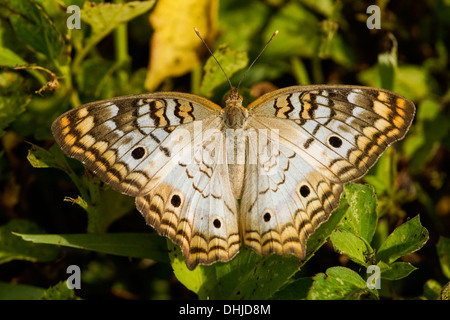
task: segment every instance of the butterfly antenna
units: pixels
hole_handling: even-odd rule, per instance
[[[248,72],[252,67],[265,50],[269,44],[278,33],[278,30],[276,30],[273,34],[272,36],[265,45],[258,55],[253,61],[250,66],[249,66],[244,74],[240,80],[236,88],[237,91],[242,81],[245,77]]]
[[[200,34],[200,33],[196,27],[194,27],[194,30],[197,35],[202,41],[207,49],[210,53],[212,57],[213,57],[224,74],[229,84],[231,89],[233,89],[232,83],[231,82],[226,73],[217,59],[214,55],[213,53],[205,41]]]

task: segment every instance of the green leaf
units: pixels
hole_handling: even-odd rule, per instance
[[[376,210],[377,200],[373,189],[371,186],[367,186],[360,184],[350,183],[345,186],[344,193],[350,207],[341,223],[342,227],[346,229],[351,230],[357,235],[366,240],[366,242],[370,243],[375,232],[378,218]]]
[[[66,281],[60,281],[60,282],[44,291],[40,298],[42,300],[78,300],[81,298],[78,298],[75,294],[74,290],[68,288]]]
[[[318,18],[309,10],[299,3],[292,1],[281,7],[279,11],[272,17],[269,24],[266,28],[264,33],[267,39],[272,35],[275,30],[280,30],[277,36],[267,49],[264,55],[271,56],[277,55],[280,56],[295,56],[312,58],[316,55],[320,41],[320,28]]]
[[[306,278],[301,278],[297,279],[291,283],[286,286],[282,288],[277,292],[275,294],[271,299],[278,300],[291,300],[306,299],[308,292],[312,285],[313,279],[309,277],[304,277]]]
[[[443,274],[448,278],[446,279],[450,279],[450,239],[441,236],[436,246],[439,259],[441,267]]]
[[[407,276],[412,272],[418,269],[409,263],[405,262],[395,262],[389,265],[390,269],[385,271],[382,271],[381,276],[381,278],[389,280],[398,280],[403,278]]]
[[[86,2],[80,13],[82,20],[91,25],[94,36],[101,39],[109,33],[120,24],[129,21],[151,9],[156,2],[153,0],[148,1],[133,1],[125,3],[105,3],[97,4],[90,2]]]
[[[44,293],[45,289],[33,286],[21,284],[12,284],[8,283],[0,282],[0,300],[38,300]]]
[[[214,53],[214,55],[219,62],[229,78],[236,72],[244,68],[248,63],[248,58],[246,52],[240,51],[233,51],[227,46],[221,45]],[[203,68],[205,72],[200,89],[200,94],[209,98],[212,94],[214,89],[225,82],[226,80],[225,76],[217,63],[213,57],[210,57]]]
[[[8,48],[4,47],[0,47],[0,64],[3,66],[13,66],[26,64],[26,61],[24,60],[18,55],[13,51]]]
[[[450,282],[449,282],[445,285],[444,285],[439,296],[439,300],[450,300]]]
[[[390,264],[402,256],[417,251],[428,241],[429,235],[427,229],[422,226],[420,222],[419,215],[417,216],[398,227],[391,233],[381,246],[376,255],[377,261],[380,260]]]
[[[395,79],[392,90],[397,93],[406,97],[411,100],[415,101],[430,96],[432,91],[428,71],[421,66],[413,65],[399,65],[396,70]],[[363,84],[374,87],[381,87],[380,70],[380,66],[377,65],[373,67],[363,71],[358,74],[358,80]]]
[[[0,263],[4,263],[13,260],[25,260],[35,262],[47,262],[56,259],[59,253],[59,249],[52,246],[30,243],[25,241],[14,235],[14,234],[19,232],[32,234],[37,233],[43,233],[43,230],[39,228],[36,224],[30,221],[18,219],[9,221],[9,223],[0,227]]]
[[[334,267],[327,269],[326,274],[322,273],[317,274],[313,279],[314,281],[307,297],[310,300],[324,300],[363,299],[378,299],[378,292],[374,289],[368,289],[366,281],[363,279],[355,272],[350,269],[343,267]]]
[[[19,39],[30,46],[34,49],[46,55],[51,60],[58,58],[62,51],[64,43],[62,36],[40,5],[39,5],[32,0],[9,0],[9,7],[12,9],[10,15],[10,20],[16,34]]]
[[[367,266],[371,264],[370,258],[373,254],[373,250],[368,242],[363,238],[357,235],[354,232],[339,228],[331,234],[330,239],[336,251],[337,251],[341,254],[345,254],[353,261],[363,266]]]
[[[154,233],[150,234],[126,233],[88,234],[35,234],[15,233],[24,240],[42,244],[50,244],[60,246],[64,246],[110,254],[122,256],[138,258],[145,258],[163,262],[168,262],[166,245],[163,238]]]
[[[55,144],[48,150],[45,149],[31,143],[31,147],[28,151],[27,159],[33,167],[38,168],[57,168],[69,173],[68,165],[59,147]]]
[[[327,222],[320,225],[312,235],[308,238],[307,243],[307,252],[306,256],[308,259],[325,243],[339,223],[341,222],[349,207],[348,201],[344,192],[342,196],[341,196],[339,208],[334,211],[329,218]]]
[[[24,79],[20,74],[13,72],[5,71],[0,73],[0,136],[2,136],[5,129],[19,117],[25,111],[31,100],[29,93],[24,92]]]
[[[192,271],[188,270],[185,264],[181,251],[178,246],[171,247],[171,261],[174,272],[178,280],[184,284],[187,288],[198,294],[200,299],[268,299],[280,288],[284,285],[289,278],[300,268],[301,263],[296,256],[286,256],[272,255],[265,257],[258,255],[248,248],[243,248],[239,254],[234,259],[227,263],[216,263],[211,266],[198,266]]]
[[[423,287],[423,297],[428,300],[436,300],[439,298],[442,288],[440,284],[435,280],[431,279],[427,281],[426,281]]]
[[[410,159],[409,163],[412,173],[419,173],[425,164],[435,155],[438,145],[449,136],[450,128],[450,118],[446,116],[444,111],[445,107],[438,99],[432,97],[428,97],[420,102],[420,103],[416,117],[417,122],[414,128],[407,136],[404,145],[404,150],[406,155]]]

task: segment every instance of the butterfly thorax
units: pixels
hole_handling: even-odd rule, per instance
[[[231,93],[227,97],[225,103],[226,106],[224,110],[224,123],[226,128],[235,129],[245,129],[248,117],[248,110],[241,105],[243,100],[242,96],[238,94],[236,88],[232,88]]]

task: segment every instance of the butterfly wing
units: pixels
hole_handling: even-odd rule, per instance
[[[136,197],[137,207],[150,225],[154,227],[159,233],[170,238],[182,246],[187,265],[192,269],[199,263],[211,263],[217,260],[226,261],[232,258],[238,251],[240,246],[236,202],[232,196],[227,173],[226,160],[214,156],[207,164],[202,159],[203,153],[218,148],[216,143],[195,135],[206,130],[220,127],[222,109],[208,100],[194,95],[165,92],[122,97],[87,104],[67,112],[54,121],[52,129],[56,141],[67,155],[81,161],[103,181],[119,192]]]
[[[143,214],[148,224],[153,226],[160,234],[168,237],[181,246],[187,267],[192,270],[199,264],[209,265],[217,261],[229,261],[238,253],[241,243],[238,222],[237,202],[232,193],[225,153],[221,128],[221,119],[217,119],[208,125],[195,130],[196,134],[193,145],[193,156],[189,156],[189,152],[178,160],[178,165],[153,188],[148,195],[136,198],[137,207]]]
[[[264,155],[260,152],[255,165],[247,164],[244,194],[240,212],[245,244],[259,253],[296,254],[299,258],[304,258],[306,240],[319,224],[327,220],[331,212],[338,206],[344,183],[357,179],[363,176],[390,144],[402,138],[406,133],[413,119],[415,110],[413,103],[402,97],[386,90],[349,86],[302,86],[286,88],[264,95],[248,106],[250,114],[248,124],[258,132],[265,130],[278,131],[278,138],[269,138],[271,144],[279,143],[279,147],[273,150],[272,155],[278,155],[276,165],[268,165],[270,157],[260,158]]]
[[[71,110],[57,118],[52,125],[52,130],[56,141],[67,155],[82,162],[103,181],[117,191],[132,196],[148,194],[147,182],[155,177],[164,163],[166,169],[177,164],[169,161],[178,149],[182,149],[184,145],[177,145],[177,149],[170,148],[174,143],[172,132],[176,129],[182,130],[187,125],[197,120],[202,121],[209,121],[219,115],[221,108],[208,100],[194,95],[167,92],[128,96],[90,103]],[[183,143],[191,143],[187,140]]]

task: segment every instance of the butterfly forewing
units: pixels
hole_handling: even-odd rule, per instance
[[[184,126],[197,120],[201,121],[216,118],[220,115],[221,108],[208,100],[197,96],[177,93],[168,92],[121,97],[87,104],[67,112],[54,121],[52,129],[56,141],[66,154],[81,161],[103,181],[109,184],[114,190],[133,196],[144,195],[149,192],[148,184],[163,166],[167,170],[177,164],[172,159],[179,149],[183,149],[183,145],[173,146],[173,140],[183,135],[184,131],[178,135],[176,131],[184,130]],[[190,143],[189,139],[184,139],[184,143]]]

